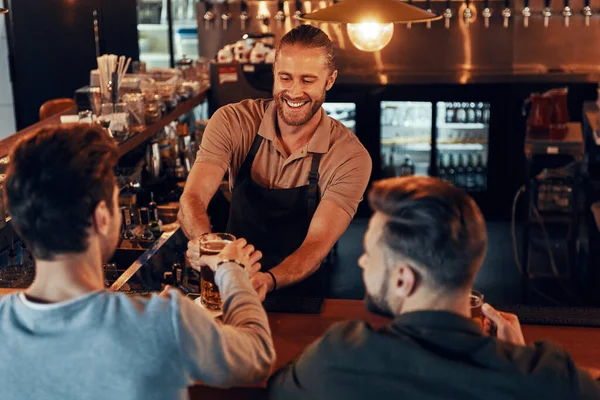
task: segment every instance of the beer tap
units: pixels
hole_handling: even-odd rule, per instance
[[[277,22],[278,28],[282,26],[286,18],[286,16],[284,10],[284,1],[280,0],[278,2],[278,10],[274,18]]]
[[[446,8],[443,14],[443,16],[445,19],[445,28],[448,29],[450,28],[450,19],[452,18],[453,14],[451,8],[451,2],[450,0],[446,0]]]
[[[565,27],[569,27],[570,22],[570,18],[572,15],[572,11],[569,5],[570,5],[570,1],[569,0],[565,0],[565,5],[562,13],[564,17],[564,25]]]
[[[295,2],[296,10],[293,16],[291,17],[296,21],[296,25],[300,24],[300,20],[302,13],[302,1],[300,0],[296,0]]]
[[[529,25],[529,19],[531,16],[531,11],[529,5],[529,0],[524,0],[524,7],[522,11],[523,19],[523,23],[525,28],[527,28]]]
[[[504,19],[504,23],[503,24],[504,28],[508,28],[509,22],[509,20],[512,14],[512,12],[510,8],[510,0],[505,0],[505,7],[502,12],[502,15]]]
[[[550,6],[550,0],[545,0],[545,7],[542,13],[542,14],[544,18],[544,27],[548,27],[549,25],[549,18],[551,17],[552,13]]]
[[[585,6],[583,9],[583,14],[585,18],[585,26],[588,27],[590,26],[590,19],[593,15],[593,12],[590,6],[590,0],[585,0]]]
[[[232,16],[229,9],[229,5],[227,1],[226,0],[223,4],[223,11],[224,11],[221,16],[223,26],[223,30],[227,30],[228,28],[228,23]]]
[[[432,13],[431,4],[431,0],[426,0],[426,11],[430,13]],[[431,21],[427,21],[426,25],[427,29],[431,29]]]
[[[241,29],[243,31],[247,30],[246,29],[247,22],[250,17],[248,13],[248,6],[246,0],[242,0],[241,3],[241,11],[240,15]]]
[[[489,28],[489,23],[492,12],[490,8],[489,7],[489,0],[485,0],[484,3],[484,8],[482,12],[482,16],[484,17],[484,24],[485,28]]]
[[[470,0],[465,0],[465,8],[463,12],[463,17],[465,25],[468,28],[470,24],[470,20],[472,17],[472,13],[470,7]]]
[[[211,22],[215,19],[215,15],[212,11],[213,7],[211,0],[204,0],[205,7],[206,11],[203,17],[203,18],[205,22],[205,30],[209,30]]]
[[[412,23],[410,22],[408,22],[406,26],[408,28],[406,29],[411,29],[412,27]],[[407,0],[408,4],[412,6],[413,0]]]

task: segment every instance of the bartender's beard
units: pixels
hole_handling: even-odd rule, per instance
[[[298,98],[294,99],[287,95],[287,91],[283,91],[277,94],[273,94],[278,115],[285,124],[291,126],[301,126],[309,122],[320,109],[326,98],[326,92],[324,89],[322,95],[319,99],[314,100],[309,97]],[[300,112],[294,112],[289,110],[290,106],[286,104],[286,100],[292,102],[306,102],[308,103],[301,107],[306,108]]]
[[[390,274],[388,269],[386,268],[385,274],[383,280],[380,290],[377,294],[370,294],[367,292],[365,296],[365,304],[367,309],[371,312],[375,314],[383,316],[389,318],[394,318],[395,316],[391,309],[387,300],[390,282]]]

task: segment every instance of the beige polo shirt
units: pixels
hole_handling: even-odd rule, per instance
[[[319,187],[322,200],[328,200],[336,204],[353,217],[366,189],[372,169],[371,157],[354,134],[341,123],[327,116],[321,108],[321,120],[313,136],[306,145],[292,154],[287,154],[277,137],[275,103],[271,100],[247,100],[222,107],[211,118],[206,128],[196,161],[215,164],[229,171],[229,185],[233,189],[238,172],[251,147],[256,134],[261,135],[264,139],[256,155],[251,171],[251,175],[254,181],[262,186],[274,189],[286,189],[307,185],[312,159],[311,153],[322,153],[319,170]]]

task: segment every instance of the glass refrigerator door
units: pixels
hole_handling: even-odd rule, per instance
[[[350,130],[356,134],[356,104],[349,102],[326,102],[322,105],[327,115],[343,124]]]
[[[382,101],[380,105],[381,111],[381,133],[380,131],[382,173],[383,177],[388,177],[410,175],[429,175],[431,149],[432,103],[426,102]]]
[[[438,156],[437,165],[438,176],[461,188],[471,192],[485,191],[487,187],[487,171],[490,107],[490,103],[444,102],[437,102],[437,128],[437,152]]]
[[[170,56],[168,32],[167,0],[137,0],[140,61],[145,61],[147,68],[158,67],[170,67]],[[197,30],[196,7],[197,0],[172,0],[173,45],[175,63],[185,55],[192,59],[198,59],[198,35]]]

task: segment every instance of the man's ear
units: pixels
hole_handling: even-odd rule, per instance
[[[403,298],[407,298],[413,293],[416,288],[417,280],[417,276],[415,270],[405,263],[400,263],[394,267],[392,271],[392,285],[389,289],[394,292],[395,296]]]
[[[97,205],[94,211],[92,216],[93,222],[93,229],[99,234],[104,236],[108,235],[110,227],[110,211],[107,204],[105,200],[101,200]]]
[[[336,80],[338,75],[338,71],[336,70],[334,70],[327,80],[326,89],[326,91],[329,91],[332,87],[334,84]]]

